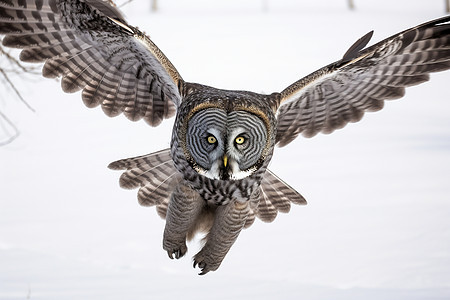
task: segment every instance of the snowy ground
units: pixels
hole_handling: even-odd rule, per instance
[[[450,299],[450,72],[433,75],[430,82],[410,89],[402,100],[388,103],[383,111],[366,115],[361,123],[351,125],[329,136],[321,135],[311,139],[300,138],[285,148],[277,149],[271,167],[274,172],[301,192],[310,203],[304,207],[293,207],[290,213],[279,215],[273,224],[258,222],[242,233],[218,271],[201,278],[191,266],[191,258],[199,248],[196,242],[191,245],[187,256],[179,261],[170,261],[161,246],[164,223],[153,209],[142,208],[136,203],[136,191],[121,190],[117,184],[120,173],[106,169],[107,163],[117,159],[153,152],[168,146],[172,120],[157,128],[150,128],[142,123],[131,123],[123,117],[108,120],[99,109],[89,110],[82,105],[79,94],[68,95],[61,92],[55,81],[43,79],[35,84],[15,78],[27,99],[37,112],[32,114],[6,90],[1,90],[0,109],[11,117],[22,133],[18,140],[0,150],[0,299],[250,299]],[[272,0],[265,11],[260,0],[196,1],[161,0],[159,13],[149,14],[148,1],[136,0],[125,9],[130,22],[146,31],[177,67],[184,79],[229,89],[244,89],[268,93],[281,90],[301,77],[339,58],[355,40],[370,30],[375,29],[374,43],[399,31],[444,15],[444,1],[395,0],[356,1],[357,11],[348,11],[345,1]]]

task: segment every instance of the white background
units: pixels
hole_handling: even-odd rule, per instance
[[[404,99],[387,103],[384,110],[366,115],[361,122],[329,135],[320,135],[311,139],[299,138],[284,148],[276,149],[270,168],[309,200],[307,206],[294,206],[289,214],[280,214],[271,225],[258,221],[242,233],[217,272],[201,277],[192,267],[191,257],[199,250],[198,240],[191,243],[187,256],[178,261],[170,261],[161,245],[164,223],[152,208],[139,207],[135,191],[124,191],[117,186],[120,173],[106,169],[109,162],[122,158],[149,153],[168,147],[173,119],[151,129],[144,122],[132,123],[122,116],[112,119],[105,117],[100,109],[86,109],[79,94],[64,94],[55,80],[39,79],[36,83],[17,75],[14,80],[37,113],[29,112],[7,88],[0,89],[0,109],[12,119],[22,132],[13,144],[0,148],[0,299],[252,299],[450,299],[450,72],[432,75],[430,82],[408,89]],[[444,15],[444,1],[402,0],[356,1],[357,10],[349,11],[345,1],[270,0],[266,9],[260,0],[194,1],[160,0],[160,12],[150,13],[150,1],[136,0],[124,9],[130,23],[146,31],[177,68],[185,80],[227,89],[241,89],[267,93],[281,90],[301,77],[340,58],[356,39],[374,28],[373,43],[405,29]]]

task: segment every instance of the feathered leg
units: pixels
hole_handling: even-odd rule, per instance
[[[208,272],[217,270],[225,256],[237,238],[239,234],[244,227],[246,220],[250,213],[249,203],[232,202],[227,205],[217,207],[213,225],[207,237],[207,242],[200,252],[195,255],[194,260],[194,268],[198,265],[201,270],[200,276]]]
[[[187,235],[190,230],[195,224],[205,205],[205,201],[198,195],[199,194],[183,184],[179,184],[172,194],[168,207],[166,218],[166,223],[163,240],[163,249],[167,251],[170,258],[173,259],[174,254],[177,259],[184,256],[187,251],[186,240]]]

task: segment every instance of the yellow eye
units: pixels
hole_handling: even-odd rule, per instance
[[[241,136],[237,137],[235,140],[236,144],[239,144],[240,145],[244,143],[245,142],[245,138]]]
[[[213,144],[217,142],[217,139],[213,136],[209,136],[208,135],[207,140],[209,144]]]

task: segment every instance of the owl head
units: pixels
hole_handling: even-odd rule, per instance
[[[230,180],[238,180],[246,178],[262,167],[271,156],[273,149],[273,127],[272,120],[263,109],[255,104],[254,99],[248,101],[249,94],[242,95],[238,92],[231,92],[225,97],[223,91],[218,97],[209,96],[206,100],[192,107],[186,115],[182,132],[182,143],[187,160],[196,172],[211,179]]]

